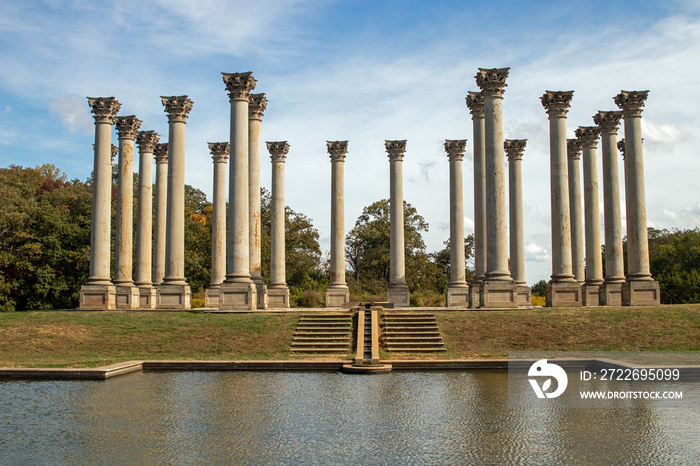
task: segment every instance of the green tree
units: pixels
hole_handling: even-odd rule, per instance
[[[653,277],[659,282],[661,295],[661,302],[665,304],[672,304],[700,302],[700,229],[679,230],[669,231],[650,228],[648,234],[650,262],[650,269]]]
[[[445,247],[441,250],[431,253],[430,256],[440,273],[440,278],[436,280],[436,289],[441,293],[445,292],[449,283],[450,277],[450,261],[451,257],[450,250],[450,240],[448,239],[442,243]],[[466,273],[466,279],[468,282],[472,280],[474,272],[472,267],[470,267],[474,256],[474,236],[471,234],[464,238],[465,269]]]
[[[545,280],[541,280],[531,287],[531,291],[532,295],[541,297],[545,297],[546,295],[546,291],[547,281]]]

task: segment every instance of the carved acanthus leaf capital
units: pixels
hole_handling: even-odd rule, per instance
[[[161,96],[162,102],[165,108],[164,110],[168,115],[168,122],[186,122],[187,117],[193,106],[193,101],[186,95],[181,96]]]
[[[600,129],[598,126],[594,126],[586,127],[581,126],[575,130],[575,135],[581,142],[582,147],[589,147],[596,148],[599,139],[600,133]]]
[[[445,140],[444,147],[447,153],[450,160],[462,160],[464,155],[467,139],[461,140]]]
[[[212,155],[212,159],[216,162],[226,162],[230,153],[230,146],[229,142],[209,142],[208,146]]]
[[[404,155],[406,147],[407,140],[385,140],[385,148],[388,155],[390,161],[397,160],[403,160]]]
[[[329,154],[332,161],[344,161],[347,153],[348,147],[348,141],[327,141],[327,149]]]
[[[289,151],[290,147],[287,141],[278,141],[274,142],[266,142],[267,147],[270,154],[272,163],[279,162],[284,162]]]
[[[87,96],[88,102],[96,122],[103,122],[111,124],[114,124],[113,118],[121,108],[121,104],[113,97],[101,97],[95,98]]]
[[[568,158],[573,159],[580,159],[581,152],[582,148],[582,144],[580,140],[576,138],[571,139],[567,139],[567,154]]]
[[[160,163],[168,163],[168,153],[169,143],[157,143],[154,148],[154,156],[157,164]]]
[[[594,123],[600,128],[602,133],[617,133],[618,127],[623,115],[621,111],[599,111],[593,118]]]
[[[150,131],[140,131],[137,135],[136,142],[139,146],[140,152],[153,152],[156,144],[160,141],[160,135],[151,129]]]
[[[522,156],[524,152],[527,143],[527,139],[510,139],[504,141],[504,149],[506,153],[508,160],[522,160]]]
[[[478,87],[482,90],[484,97],[493,96],[502,96],[505,91],[506,84],[505,82],[508,76],[510,68],[496,68],[488,69],[480,68],[475,77]]]
[[[239,99],[248,100],[251,91],[255,89],[257,81],[253,76],[252,72],[236,73],[222,73],[224,82],[231,101]]]
[[[138,130],[143,122],[134,115],[130,115],[128,116],[118,116],[114,117],[114,118],[119,139],[135,139]]]
[[[623,138],[618,141],[617,144],[618,151],[619,151],[624,161],[625,155],[625,139]]]
[[[566,116],[567,113],[570,106],[574,91],[545,91],[545,94],[541,98],[542,104],[549,116]]]
[[[267,106],[268,101],[264,93],[257,94],[249,94],[249,119],[262,119],[263,114]]]
[[[626,91],[622,90],[618,95],[614,97],[614,102],[623,112],[624,117],[628,117],[641,116],[642,110],[645,104],[649,91]]]
[[[482,117],[482,119],[485,115],[484,102],[484,97],[483,92],[477,92],[469,91],[469,92],[466,98],[466,104],[469,109],[471,114],[473,118]]]

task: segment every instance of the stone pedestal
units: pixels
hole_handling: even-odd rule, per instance
[[[600,304],[599,294],[600,290],[600,284],[590,284],[584,283],[581,288],[582,292],[582,306],[599,306]]]
[[[455,284],[449,285],[446,294],[446,307],[469,307],[471,302],[471,293],[469,285],[465,284]]]
[[[390,162],[390,260],[389,285],[387,291],[387,301],[392,303],[397,307],[410,307],[410,293],[406,283],[405,270],[404,214],[403,194],[402,164],[406,146],[406,140],[395,140],[393,141],[385,141],[385,146]]]
[[[185,215],[185,195],[184,188],[185,158],[185,130],[186,120],[194,103],[186,96],[177,96],[165,97],[161,96],[165,111],[168,115],[169,130],[167,210],[166,225],[165,274],[162,284],[157,288],[157,309],[171,309],[186,310],[191,308],[191,290],[185,279],[184,271],[185,243],[184,239],[185,229],[184,219]]]
[[[481,298],[481,281],[472,281],[469,285],[469,306],[472,308],[477,308],[482,307]]]
[[[268,309],[267,289],[262,276],[261,255],[261,232],[260,167],[261,163],[260,142],[261,120],[267,105],[267,100],[264,93],[249,95],[249,202],[250,268],[251,278],[256,285],[257,301],[257,309]]]
[[[110,279],[110,247],[111,215],[111,128],[114,122],[114,117],[120,108],[120,104],[113,97],[103,98],[87,98],[95,120],[94,168],[93,179],[92,202],[92,218],[90,248],[90,255],[89,276],[86,284],[80,288],[79,308],[86,310],[107,310],[116,308],[116,291]]]
[[[463,187],[462,178],[462,162],[467,140],[446,140],[444,146],[449,158],[450,169],[450,279],[446,294],[446,307],[456,306],[467,307],[469,303],[469,288],[466,281],[464,241]]]
[[[268,303],[269,307],[286,308],[290,306],[289,290],[286,284],[285,245],[285,203],[284,199],[285,187],[285,179],[284,172],[286,156],[289,150],[289,144],[285,141],[267,143],[268,150],[271,156],[272,171],[271,206],[270,284],[267,290],[268,294]]]
[[[225,282],[220,285],[219,309],[224,310],[255,310],[257,307],[257,288],[252,280],[249,282]]]
[[[629,280],[622,285],[622,305],[627,306],[656,306],[660,305],[660,287],[658,282],[654,280]]]
[[[599,289],[599,305],[606,306],[622,306],[622,289],[625,282],[621,281],[619,282],[604,282]]]
[[[582,304],[582,294],[581,285],[575,281],[568,282],[564,281],[554,282],[556,281],[551,281],[547,284],[546,293],[546,301],[548,307],[580,307]]]
[[[531,291],[530,287],[525,284],[516,284],[517,292],[517,301],[519,306],[531,306],[532,304],[531,295]]]
[[[476,81],[484,96],[484,132],[485,162],[486,228],[487,234],[486,243],[487,253],[485,277],[482,283],[480,299],[483,308],[514,308],[518,307],[516,285],[512,279],[508,265],[508,239],[505,180],[505,159],[503,134],[502,103],[505,83],[510,68],[494,69],[480,69],[476,76]]]
[[[331,161],[331,239],[330,262],[330,282],[326,292],[326,307],[346,307],[349,303],[349,290],[345,281],[345,244],[344,221],[344,163],[348,148],[348,141],[327,141],[327,148]]]
[[[208,143],[212,155],[213,165],[213,191],[212,232],[211,271],[211,278],[209,287],[205,290],[205,308],[219,308],[220,285],[224,281],[226,273],[226,165],[230,151],[229,142],[219,142],[217,143]]]
[[[270,308],[290,308],[290,295],[288,287],[286,286],[274,287],[271,286],[267,288],[267,303]]]
[[[134,141],[142,121],[134,116],[115,116],[115,121],[119,139],[118,172],[117,200],[115,234],[115,276],[113,282],[116,287],[117,295],[116,302],[118,309],[135,309],[139,307],[139,293],[132,279],[133,251],[133,171]]]

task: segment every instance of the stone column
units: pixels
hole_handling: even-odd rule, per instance
[[[552,274],[551,279],[547,286],[546,299],[546,307],[560,307],[581,306],[581,289],[572,272],[571,230],[570,219],[570,204],[568,183],[566,124],[566,117],[574,91],[546,91],[540,100],[548,115],[550,130],[550,174],[551,208],[552,260]]]
[[[264,93],[249,95],[249,217],[249,229],[250,241],[249,246],[251,278],[256,285],[257,301],[257,309],[266,309],[268,303],[267,290],[262,276],[261,259],[261,206],[260,193],[261,189],[260,172],[261,159],[260,148],[260,129],[262,117],[267,105],[267,100]]]
[[[284,170],[286,156],[289,150],[289,144],[285,141],[278,142],[266,142],[271,157],[272,169],[271,204],[271,225],[270,280],[268,291],[268,303],[270,307],[279,308],[290,308],[290,295],[286,282],[285,259],[285,203],[284,199],[285,189],[285,181]]]
[[[191,309],[191,291],[184,275],[184,258],[185,250],[184,232],[185,228],[184,221],[185,212],[184,207],[185,198],[184,185],[185,161],[185,126],[187,117],[194,103],[186,96],[179,96],[165,97],[161,96],[162,102],[168,115],[169,129],[169,148],[167,202],[166,233],[165,275],[162,283],[157,290],[157,309]]]
[[[397,307],[410,307],[410,293],[406,283],[405,268],[404,217],[403,196],[402,164],[406,146],[406,140],[395,140],[393,141],[385,141],[385,146],[390,162],[390,237],[389,241],[390,251],[390,268],[389,283],[387,291],[387,301],[393,303]]]
[[[462,162],[467,140],[446,140],[444,146],[449,158],[450,218],[450,280],[446,294],[446,303],[447,307],[458,306],[465,307],[469,306],[469,287],[466,281],[464,244],[463,182],[462,177]]]
[[[223,310],[257,310],[257,290],[250,273],[249,181],[249,105],[250,92],[256,87],[256,81],[251,72],[243,73],[221,73],[229,95],[231,107],[230,130],[230,144],[231,160],[229,168],[229,205],[226,279],[221,286],[220,303],[219,308]]]
[[[155,145],[154,154],[156,165],[155,205],[153,251],[153,268],[152,272],[153,276],[152,281],[155,286],[159,286],[162,282],[165,274],[165,258],[167,197],[168,161],[168,143],[160,143]]]
[[[330,262],[330,282],[326,292],[326,307],[346,307],[349,303],[349,290],[345,281],[345,248],[344,213],[344,164],[348,147],[348,141],[327,141],[327,148],[331,161],[331,239]]]
[[[643,163],[641,127],[641,112],[648,95],[648,91],[622,91],[613,99],[623,113],[625,136],[625,157],[624,162],[625,170],[627,210],[627,240],[628,272],[626,284],[623,286],[622,305],[638,306],[643,305],[660,305],[659,283],[651,278],[649,260],[644,171]]]
[[[212,155],[213,165],[213,196],[212,229],[211,268],[211,275],[210,284],[205,293],[205,308],[219,308],[220,287],[226,277],[226,167],[230,151],[230,146],[228,142],[210,142],[208,145]]]
[[[137,221],[136,267],[135,282],[139,292],[139,308],[150,309],[156,308],[156,291],[152,284],[152,263],[153,225],[153,193],[152,189],[153,177],[153,155],[155,147],[161,136],[154,131],[142,131],[137,134],[136,141],[139,146],[139,175]]]
[[[133,164],[134,142],[137,132],[141,125],[141,121],[132,115],[115,117],[115,121],[119,142],[118,178],[115,235],[115,273],[114,284],[116,288],[116,303],[118,309],[134,309],[139,307],[139,292],[132,279],[133,255]]]
[[[596,151],[600,132],[599,127],[579,127],[575,132],[577,138],[580,142],[583,154],[584,213],[585,217],[585,281],[582,287],[582,305],[587,306],[599,306],[599,292],[600,286],[603,282],[601,246],[600,229],[599,198],[597,159]]]
[[[484,98],[482,92],[469,92],[466,102],[472,116],[473,124],[473,161],[474,183],[474,278],[470,287],[470,307],[480,307],[481,281],[485,278],[487,254],[486,233],[486,202],[485,181],[486,177],[485,166],[485,148],[484,144],[485,134],[485,127]]]
[[[517,287],[518,305],[531,306],[531,291],[527,284],[525,274],[523,217],[522,172],[521,168],[522,156],[526,146],[527,140],[507,140],[503,143],[509,164],[509,200],[510,234],[510,265],[511,275]]]
[[[86,283],[80,288],[79,309],[107,310],[116,308],[116,291],[110,277],[111,191],[111,128],[114,123],[114,117],[122,105],[114,97],[98,98],[87,97],[88,103],[94,116],[95,122],[94,165],[92,194],[92,214],[89,276]]]
[[[505,186],[505,162],[502,113],[502,103],[505,84],[510,68],[494,69],[479,68],[476,81],[484,97],[484,134],[485,166],[486,176],[485,180],[486,208],[487,253],[485,277],[482,283],[480,301],[481,308],[514,308],[518,306],[516,285],[511,277],[508,265],[508,237]]]
[[[581,209],[580,160],[582,147],[581,142],[577,139],[567,139],[567,145],[568,167],[568,181],[570,208],[571,241],[572,263],[572,271],[574,278],[579,284],[583,284],[585,280],[584,245],[583,230],[583,217]]]
[[[594,123],[601,129],[602,153],[602,160],[604,215],[605,259],[605,277],[599,293],[599,305],[620,306],[622,302],[622,287],[625,282],[623,258],[618,162],[618,157],[616,144],[617,130],[623,113],[618,111],[600,111],[593,117]]]

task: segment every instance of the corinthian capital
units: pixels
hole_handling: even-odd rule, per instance
[[[385,140],[385,148],[388,155],[390,161],[397,160],[402,161],[403,159],[406,148],[406,140]]]
[[[508,160],[522,160],[522,156],[525,149],[527,143],[527,139],[514,139],[510,140],[504,140],[504,149],[506,153]]]
[[[624,161],[625,155],[625,139],[623,138],[618,141],[617,144],[618,151],[619,151]]]
[[[600,128],[602,133],[616,133],[621,119],[623,115],[621,111],[599,111],[593,118],[594,123]]]
[[[586,127],[581,126],[575,130],[575,134],[577,138],[581,143],[582,147],[589,147],[596,148],[599,139],[600,133],[600,129],[598,126],[594,126]]]
[[[542,104],[549,116],[566,116],[567,113],[570,106],[574,91],[545,91],[545,94],[541,98]]]
[[[157,163],[168,163],[168,147],[169,147],[168,143],[157,143],[154,148],[154,156]]]
[[[449,160],[462,160],[465,151],[467,139],[462,140],[445,140],[444,147],[448,155]]]
[[[168,122],[186,122],[187,117],[193,106],[193,101],[189,99],[187,95],[181,96],[173,96],[167,97],[161,96],[162,102],[165,108],[165,111],[168,115]]]
[[[582,145],[580,140],[576,138],[572,139],[567,139],[567,155],[569,159],[580,159],[581,152],[582,148]]]
[[[641,116],[642,109],[648,96],[649,91],[626,91],[622,90],[618,95],[614,97],[614,101],[616,104],[623,112],[624,117],[637,116]]]
[[[154,131],[140,131],[137,135],[136,142],[139,146],[140,152],[154,152],[155,144],[159,142],[160,138],[160,135]]]
[[[484,104],[484,97],[483,92],[477,92],[469,91],[466,100],[466,104],[469,109],[471,114],[473,118],[482,117],[482,119],[485,115]]]
[[[253,76],[251,72],[246,72],[242,73],[222,73],[224,82],[229,93],[230,101],[241,99],[247,100],[251,91],[255,89],[257,81]]]
[[[505,82],[508,76],[510,68],[497,68],[489,69],[479,68],[479,70],[475,77],[478,86],[482,91],[484,97],[491,96],[502,96],[504,92],[504,88],[507,86]]]
[[[267,106],[268,102],[264,93],[258,94],[249,94],[249,118],[261,120],[264,112]]]
[[[348,141],[327,141],[327,149],[329,154],[332,161],[344,161],[345,159],[348,148]]]
[[[290,147],[287,141],[278,141],[276,142],[266,142],[267,147],[270,154],[272,163],[279,162],[284,162]]]
[[[128,116],[118,116],[114,118],[119,139],[135,139],[137,132],[141,125],[142,121],[137,118],[133,114]]]
[[[113,97],[101,97],[95,98],[87,96],[88,102],[96,122],[103,122],[113,124],[113,118],[120,109],[122,105]]]
[[[230,146],[229,142],[209,142],[208,145],[214,162],[226,162],[230,153]]]

